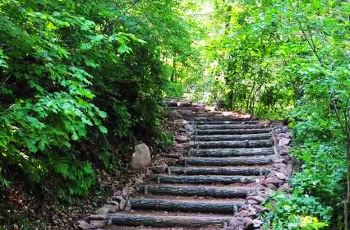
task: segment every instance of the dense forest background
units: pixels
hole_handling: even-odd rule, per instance
[[[221,108],[252,114],[260,118],[286,120],[294,134],[294,145],[292,153],[297,163],[296,172],[291,180],[292,194],[275,193],[266,204],[268,211],[263,215],[266,229],[347,229],[350,190],[350,2],[340,0],[279,1],[271,0],[254,1],[248,0],[231,1],[225,0],[129,0],[80,0],[55,1],[49,0],[0,0],[0,127],[0,188],[4,204],[17,195],[13,188],[20,188],[43,199],[48,196],[59,204],[87,196],[98,189],[101,171],[112,174],[121,169],[129,159],[130,147],[141,140],[159,149],[166,149],[172,142],[172,136],[162,128],[162,102],[165,97],[186,97],[191,100],[214,104]],[[28,221],[14,216],[4,206],[0,211],[0,223]],[[19,199],[13,199],[16,204],[20,207]]]

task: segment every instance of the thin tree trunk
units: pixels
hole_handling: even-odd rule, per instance
[[[350,201],[350,129],[349,125],[350,111],[346,111],[344,115],[345,115],[345,123],[346,139],[347,157],[347,185],[346,198],[344,202],[344,229],[347,230],[349,229],[348,223],[349,225],[348,209]]]
[[[348,230],[348,210],[350,199],[350,137],[348,133],[346,145],[347,145],[347,185],[346,198],[344,202],[344,229],[347,230]]]

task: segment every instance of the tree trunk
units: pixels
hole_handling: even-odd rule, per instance
[[[347,230],[348,230],[349,218],[348,215],[348,209],[350,201],[350,133],[348,133],[347,136],[346,146],[347,150],[347,183],[346,198],[344,202],[344,229]],[[347,127],[348,129],[350,128],[348,127]]]

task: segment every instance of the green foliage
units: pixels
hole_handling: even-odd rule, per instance
[[[66,195],[75,196],[80,196],[86,194],[89,190],[95,183],[95,173],[92,165],[90,162],[68,161],[65,157],[65,159],[55,161],[53,164],[54,172],[66,179],[66,186],[68,187],[68,191],[64,190],[65,186],[62,186],[61,191],[63,198],[66,194],[64,193],[70,192]]]
[[[206,1],[198,4],[195,10],[199,15],[202,11],[201,6],[207,6],[213,12],[206,16],[198,17],[207,29],[209,36],[200,38],[205,45],[199,47],[204,55],[201,62],[206,64],[202,78],[196,79],[190,84],[183,83],[190,91],[194,89],[194,98],[216,104],[233,110],[252,113],[260,117],[272,119],[289,119],[296,135],[295,145],[293,154],[302,164],[301,171],[294,176],[291,182],[294,188],[294,198],[287,201],[294,207],[293,213],[274,213],[276,209],[271,209],[270,215],[282,216],[269,219],[271,229],[286,229],[289,222],[295,223],[294,229],[300,228],[300,223],[304,223],[303,229],[317,229],[326,228],[325,223],[332,229],[342,228],[339,222],[343,215],[341,208],[345,193],[344,185],[346,166],[344,138],[336,111],[340,111],[340,118],[344,120],[350,97],[348,79],[349,59],[347,54],[349,34],[349,24],[346,16],[349,11],[349,4],[342,1],[329,2],[311,1],[284,2],[278,1]],[[316,197],[320,208],[329,206],[333,207],[332,211],[327,211],[327,218],[315,216],[310,206],[310,212],[301,214],[298,205],[307,206],[305,199],[310,196]],[[285,201],[281,198],[274,201],[278,207],[283,207]]]
[[[166,150],[173,144],[174,138],[173,134],[170,132],[165,130],[165,131],[160,132],[160,134],[158,136],[157,141],[156,141],[158,145],[162,150]]]
[[[45,187],[59,192],[61,196],[84,196],[95,183],[95,169],[115,170],[120,167],[121,156],[113,154],[119,141],[129,145],[136,138],[158,144],[164,148],[170,143],[170,135],[162,131],[160,106],[168,84],[175,72],[183,74],[190,61],[189,55],[195,50],[191,47],[191,35],[188,31],[188,23],[180,10],[183,6],[177,1],[142,1],[134,3],[125,1],[103,0],[72,1],[34,0],[27,1],[5,0],[0,2],[0,94],[1,98],[0,109],[0,187],[8,186],[11,181],[21,178],[34,187]],[[172,65],[169,71],[164,71],[172,59],[179,64]]]
[[[350,26],[348,18],[350,7],[350,3],[345,1],[243,1],[205,1],[212,11],[203,22],[212,35],[203,39],[204,47],[200,47],[205,55],[202,62],[207,64],[203,78],[197,84],[196,91],[206,91],[201,94],[201,99],[236,111],[247,112],[263,118],[288,120],[295,135],[293,154],[301,164],[301,171],[295,174],[291,182],[297,198],[312,196],[323,206],[333,206],[329,228],[334,229],[342,229],[341,220],[344,216],[342,209],[345,192],[346,173],[346,168],[350,158],[346,159],[346,138],[349,125],[350,86],[349,81],[349,51]],[[279,226],[279,218],[271,220],[271,226]],[[283,198],[275,201],[277,206],[283,205]],[[304,221],[314,223],[311,216]],[[281,226],[289,221],[285,217]],[[296,199],[290,199],[291,203],[299,201]],[[271,209],[272,215],[275,210]]]
[[[307,230],[313,230],[326,229],[329,225],[330,218],[331,214],[331,208],[327,207],[327,208],[324,207],[313,197],[305,195],[301,196],[295,195],[288,195],[281,193],[277,193],[272,195],[269,199],[264,205],[270,212],[263,213],[263,217],[265,221],[264,225],[264,229],[268,229],[283,230],[287,229],[290,230],[294,229]]]

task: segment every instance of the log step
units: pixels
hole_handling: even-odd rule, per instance
[[[170,185],[156,185],[150,184],[152,185],[145,185],[141,186],[139,191],[147,194],[149,193],[162,195],[169,194],[167,195],[190,196],[202,196],[206,197],[227,198],[245,198],[249,194],[254,192],[254,190],[231,188],[224,188],[216,186],[192,186]]]
[[[229,117],[225,116],[212,116],[208,115],[210,116],[195,117],[185,116],[183,117],[187,120],[186,118],[190,118],[189,121],[194,122],[205,122],[216,121],[214,122],[221,121],[233,121],[238,122],[236,121],[242,122],[249,121],[252,119],[248,117],[248,118]]]
[[[250,140],[260,140],[271,139],[271,134],[269,133],[262,133],[260,134],[252,134],[234,135],[197,135],[192,137],[192,140],[199,141],[225,141],[227,140],[231,141]]]
[[[132,210],[151,210],[174,211],[196,212],[207,213],[212,213],[233,214],[244,204],[244,200],[193,200],[187,199],[189,200],[183,199],[179,200],[175,199],[170,199],[148,198],[136,198],[129,200]]]
[[[195,175],[233,175],[250,176],[254,176],[265,175],[267,174],[271,171],[265,167],[266,168],[253,168],[231,167],[169,167],[167,171],[171,174]]]
[[[195,134],[198,135],[209,135],[228,134],[251,134],[266,133],[270,133],[272,129],[268,128],[264,128],[260,129],[219,129],[221,130],[215,129],[195,130]]]
[[[254,129],[267,128],[270,126],[266,124],[208,124],[210,125],[207,124],[203,125],[196,125],[196,129],[201,129],[199,130],[206,129]]]
[[[271,139],[269,140],[254,140],[234,141],[197,141],[195,142],[191,141],[190,146],[193,148],[251,148],[268,147],[272,147],[273,144]]]
[[[190,149],[187,155],[189,156],[198,157],[225,157],[244,156],[263,156],[275,154],[273,148],[237,148],[233,149],[225,148],[220,148],[218,149]]]
[[[197,165],[216,166],[243,165],[241,166],[246,165],[244,166],[251,165],[265,165],[269,164],[273,162],[272,158],[264,157],[227,157],[223,158],[207,157],[184,157],[182,161],[186,165]]]
[[[224,124],[242,124],[240,125],[249,124],[268,124],[268,122],[264,122],[255,120],[245,120],[241,121],[237,120],[210,120],[206,121],[189,121],[193,124],[200,125],[214,125],[219,124],[217,125]]]
[[[195,228],[202,227],[210,225],[217,225],[222,227],[230,221],[232,217],[228,216],[206,215],[198,215],[192,214],[180,215],[176,213],[174,214],[152,213],[148,214],[140,213],[116,213],[108,215],[108,223],[112,225],[137,226],[162,227],[191,227]]]
[[[187,184],[185,183],[192,184],[223,184],[244,183],[251,183],[255,181],[257,177],[255,176],[239,176],[217,175],[174,175],[158,174],[154,176],[154,180],[158,182],[159,183],[176,183]]]

